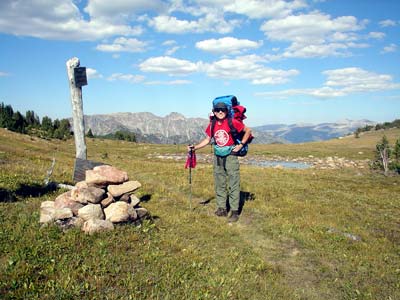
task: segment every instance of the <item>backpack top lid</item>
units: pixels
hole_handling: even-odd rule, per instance
[[[216,105],[219,103],[224,103],[228,109],[228,117],[232,117],[234,116],[234,112],[233,107],[238,105],[240,104],[235,95],[228,95],[226,96],[222,96],[218,97],[213,100],[213,108],[216,108]]]

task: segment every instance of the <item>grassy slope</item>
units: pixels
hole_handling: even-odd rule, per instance
[[[75,229],[64,233],[55,228],[40,228],[38,224],[40,202],[54,199],[61,191],[42,191],[40,188],[53,156],[57,160],[53,179],[59,182],[68,182],[72,176],[74,153],[74,142],[45,141],[0,130],[0,188],[3,196],[11,193],[18,196],[15,202],[0,202],[0,295],[6,299],[267,299],[400,299],[400,177],[386,178],[378,174],[353,170],[320,171],[312,170],[279,170],[247,166],[241,166],[242,190],[254,194],[254,200],[245,202],[240,221],[232,226],[214,216],[215,202],[213,198],[212,167],[201,163],[193,172],[193,210],[189,210],[189,198],[188,171],[184,169],[182,161],[148,159],[147,155],[157,153],[185,153],[185,146],[144,145],[122,142],[88,140],[88,159],[109,163],[127,171],[132,179],[139,180],[143,185],[139,195],[147,201],[142,204],[154,215],[154,223],[146,223],[139,228],[121,225],[111,233],[86,236]],[[277,155],[292,157],[313,155],[317,157],[332,156],[351,158],[372,158],[374,147],[381,137],[382,131],[363,134],[359,139],[351,138],[298,145],[252,145],[252,154]],[[385,132],[392,144],[400,135],[400,129]],[[360,237],[361,241],[350,240],[345,234]],[[206,206],[199,203],[206,200],[211,200]]]

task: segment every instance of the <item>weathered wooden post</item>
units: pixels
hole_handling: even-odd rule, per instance
[[[86,74],[86,68],[80,68],[80,62],[78,58],[74,57],[66,62],[68,78],[70,90],[72,107],[73,117],[73,126],[74,136],[76,148],[76,158],[84,160],[88,159],[87,158],[87,150],[85,140],[84,113],[83,115],[82,87],[82,85],[87,85]],[[84,72],[84,79],[83,77]]]

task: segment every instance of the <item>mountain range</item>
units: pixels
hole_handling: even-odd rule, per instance
[[[90,129],[95,136],[102,136],[114,133],[117,131],[127,131],[135,133],[138,142],[156,143],[165,144],[181,144],[197,142],[205,137],[205,128],[210,120],[203,118],[187,118],[181,114],[173,112],[164,117],[160,117],[148,112],[143,112],[135,113],[126,112],[122,113],[117,113],[97,115],[85,115],[84,119],[86,131]],[[270,143],[298,143],[331,139],[346,135],[353,132],[358,128],[376,124],[368,120],[344,120],[333,123],[311,124],[274,124],[252,127],[253,134],[255,137],[253,143],[267,144]]]

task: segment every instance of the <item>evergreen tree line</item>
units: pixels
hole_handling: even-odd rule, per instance
[[[14,111],[11,105],[6,105],[2,102],[0,105],[0,127],[16,132],[38,136],[42,138],[46,138],[67,139],[71,137],[71,126],[68,119],[57,119],[53,120],[47,116],[43,117],[41,121],[38,115],[33,110],[29,110],[23,115],[18,111]]]
[[[394,128],[400,128],[400,119],[396,119],[395,121],[389,122],[379,123],[374,126],[372,125],[367,125],[364,127],[357,128],[355,132],[355,136],[358,137],[361,132],[365,132],[375,130],[387,129]]]
[[[92,138],[100,138],[116,140],[123,140],[131,142],[136,142],[136,136],[134,133],[127,131],[117,131],[114,133],[109,134],[101,136],[97,136],[93,135],[92,131],[93,130],[89,129],[87,134],[86,135],[87,137]]]

